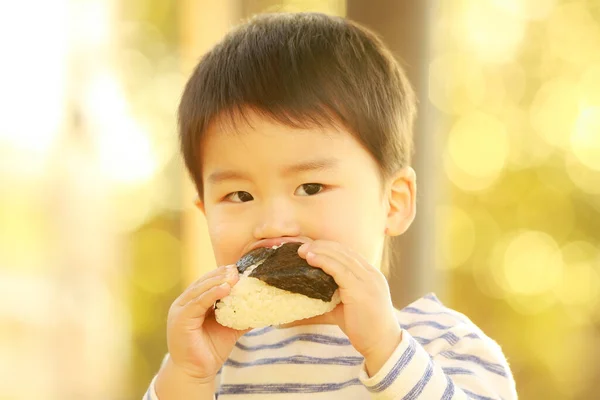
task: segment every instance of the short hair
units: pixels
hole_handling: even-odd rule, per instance
[[[317,13],[277,13],[257,15],[236,28],[202,57],[185,86],[178,112],[180,144],[186,166],[195,184],[199,197],[203,198],[203,189],[200,152],[203,136],[208,126],[218,118],[228,117],[231,122],[246,111],[251,110],[285,125],[301,128],[332,126],[343,126],[358,140],[377,162],[382,177],[386,177],[409,165],[413,149],[412,131],[416,112],[416,101],[414,93],[402,68],[378,36],[366,28],[344,18]]]

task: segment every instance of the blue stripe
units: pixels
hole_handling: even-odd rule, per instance
[[[408,394],[403,397],[403,400],[413,400],[418,398],[427,384],[430,380],[433,374],[433,367],[431,362],[429,362],[425,372],[423,376],[411,390]]]
[[[401,325],[402,328],[406,330],[416,327],[421,326],[428,326],[441,330],[445,330],[449,329],[453,327],[453,325],[443,325],[435,321],[425,320],[427,321],[420,321],[405,325]]]
[[[249,337],[253,337],[262,335],[271,331],[275,329],[271,326],[269,326],[267,327],[253,330],[249,332],[242,336]]]
[[[247,346],[239,342],[237,342],[235,346],[240,349],[246,351],[255,351],[267,349],[279,349],[285,347],[290,344],[299,341],[310,342],[329,345],[346,346],[352,345],[348,339],[317,334],[299,334],[286,339],[280,342],[269,344],[264,344],[253,346]]]
[[[245,394],[263,394],[286,393],[314,393],[338,391],[347,387],[357,385],[361,385],[360,380],[356,378],[351,380],[339,383],[307,384],[293,383],[271,384],[230,384],[222,385],[218,393],[222,395]]]
[[[455,391],[455,387],[453,382],[447,375],[446,377],[447,381],[447,385],[445,390],[441,398],[441,400],[451,400],[453,396]]]
[[[488,397],[479,395],[470,391],[463,389],[464,392],[471,398],[478,400],[495,400],[495,399]]]
[[[460,338],[451,332],[447,332],[437,337],[429,339],[420,337],[414,337],[414,339],[418,341],[421,345],[426,345],[434,341],[439,339],[443,339],[447,341],[450,345],[456,345],[460,340]]]
[[[456,367],[443,367],[442,369],[445,374],[450,375],[472,375],[475,373],[472,371],[464,368]]]
[[[506,378],[507,376],[504,366],[486,361],[478,357],[473,355],[461,354],[456,353],[452,351],[446,351],[439,353],[448,359],[452,359],[472,362],[478,365],[491,372]]]
[[[243,368],[263,365],[286,364],[300,364],[323,365],[330,365],[353,366],[360,365],[364,361],[364,357],[351,357],[319,358],[300,355],[289,357],[259,359],[249,362],[241,362],[229,359],[226,361],[225,365],[237,368]]]
[[[443,304],[442,303],[437,297],[434,293],[429,293],[422,298],[427,299],[435,302],[439,304]]]
[[[400,373],[412,359],[416,352],[416,342],[410,337],[410,342],[408,348],[404,352],[392,369],[388,374],[381,382],[376,385],[372,386],[367,386],[367,389],[372,392],[380,392],[386,389],[393,383]]]
[[[406,307],[399,311],[413,314],[426,315],[448,315],[458,319],[463,322],[463,319],[459,316],[450,312],[444,311],[437,311],[433,312],[429,311],[425,311],[414,307]]]
[[[434,341],[439,339],[443,339],[447,341],[450,345],[454,346],[463,338],[467,338],[480,339],[479,335],[473,334],[468,334],[464,336],[460,337],[451,332],[447,332],[441,335],[430,339],[421,337],[413,336],[422,346],[427,345]]]

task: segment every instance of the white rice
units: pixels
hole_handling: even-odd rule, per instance
[[[284,324],[324,314],[334,309],[340,302],[339,291],[336,290],[330,302],[326,302],[319,299],[314,299],[301,294],[294,293],[271,286],[256,278],[247,276],[260,264],[249,267],[244,271],[239,280],[232,288],[231,293],[217,304],[215,312],[216,320],[222,325],[239,330]]]

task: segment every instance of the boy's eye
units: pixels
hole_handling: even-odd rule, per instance
[[[253,200],[253,198],[251,194],[247,192],[243,191],[237,191],[229,194],[224,198],[227,200],[237,203],[247,202]]]
[[[322,184],[314,183],[309,183],[307,184],[303,184],[299,186],[296,190],[295,194],[302,196],[311,196],[316,194],[322,191],[323,190],[323,186]]]

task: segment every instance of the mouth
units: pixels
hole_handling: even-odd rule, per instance
[[[291,243],[289,242],[298,243],[303,243],[310,242],[311,239],[304,237],[280,237],[278,238],[274,238],[264,239],[256,242],[251,245],[244,253],[245,254],[249,252],[258,248],[268,248],[277,247],[285,243]]]

